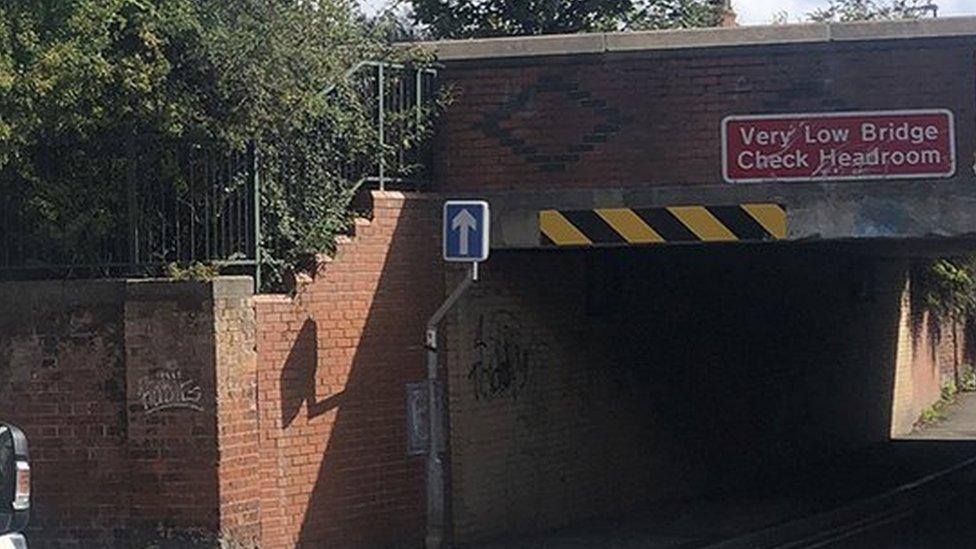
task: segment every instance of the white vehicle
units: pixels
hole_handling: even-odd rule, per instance
[[[22,532],[27,525],[29,519],[30,497],[30,471],[27,438],[20,429],[10,424],[0,423],[0,549],[27,549],[27,542]]]

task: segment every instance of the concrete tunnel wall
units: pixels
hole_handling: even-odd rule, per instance
[[[452,505],[456,541],[462,544],[517,532],[542,530],[633,508],[641,502],[699,493],[803,460],[839,453],[889,437],[896,352],[907,262],[832,251],[827,248],[791,245],[599,250],[568,252],[497,252],[482,268],[482,279],[460,304],[448,332]]]

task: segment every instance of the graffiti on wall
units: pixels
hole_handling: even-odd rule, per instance
[[[148,415],[163,410],[181,408],[202,411],[204,407],[200,404],[202,397],[202,389],[194,380],[185,377],[179,368],[166,370],[157,370],[148,374],[140,379],[138,383],[138,394],[144,410]]]
[[[537,357],[533,351],[532,345],[524,333],[520,324],[512,313],[505,311],[497,311],[487,315],[483,314],[479,315],[477,329],[473,348],[475,359],[472,363],[467,377],[473,387],[475,398],[488,400],[504,396],[510,396],[515,400],[527,385]]]

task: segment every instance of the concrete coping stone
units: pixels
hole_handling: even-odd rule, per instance
[[[179,281],[161,278],[149,278],[147,279],[127,279],[125,287],[126,298],[138,301],[167,301],[171,300],[182,301],[204,301],[212,298],[212,281]]]
[[[250,276],[242,275],[222,275],[209,280],[176,280],[164,278],[129,279],[125,281],[127,296],[142,299],[225,298],[248,297],[253,295],[253,280]]]
[[[285,294],[257,294],[253,297],[256,303],[286,303],[291,304],[295,302],[292,296]]]
[[[411,200],[425,200],[429,199],[431,194],[430,192],[412,191],[388,190],[381,191],[379,190],[371,190],[370,193],[374,199],[382,199],[398,201]]]
[[[576,34],[419,42],[411,45],[430,51],[442,61],[639,51],[804,43],[817,43],[969,36],[976,37],[976,16],[929,19],[861,22],[849,23],[823,23],[650,31]]]
[[[212,280],[213,294],[215,298],[236,298],[249,297],[254,294],[254,280],[251,276],[243,275],[222,275]]]

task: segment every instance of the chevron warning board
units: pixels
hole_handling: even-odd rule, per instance
[[[543,246],[629,245],[680,242],[758,241],[785,239],[787,232],[787,221],[785,209],[781,205],[772,203],[754,203],[722,206],[700,205],[684,205],[648,208],[615,208],[580,210],[543,210],[539,212],[540,242]]]

